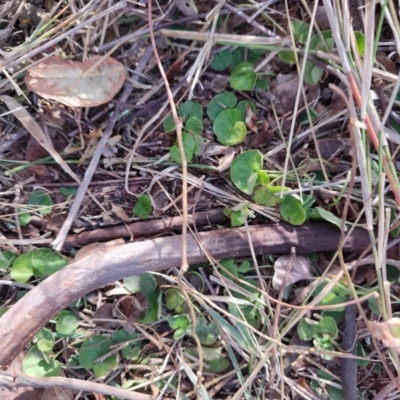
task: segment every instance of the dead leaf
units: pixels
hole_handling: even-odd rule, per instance
[[[376,61],[382,65],[386,70],[387,71],[393,74],[398,74],[398,69],[395,63],[390,59],[384,55],[380,54],[377,54],[376,59]]]
[[[271,83],[271,87],[270,91],[275,97],[274,104],[277,114],[281,116],[289,112],[293,112],[295,104],[297,91],[299,84],[299,79],[298,75],[290,74],[278,74],[275,80]],[[304,101],[302,96],[300,96],[299,108],[304,107]]]
[[[277,290],[281,290],[284,282],[285,282],[285,286],[298,281],[312,278],[312,275],[310,273],[310,264],[309,259],[303,256],[299,255],[295,255],[293,261],[290,271],[288,271],[289,263],[292,256],[287,255],[279,257],[274,264],[274,274],[272,282],[273,287]]]
[[[319,139],[317,143],[321,157],[321,158],[325,160],[329,160],[333,157],[338,155],[346,146],[346,143],[338,137],[333,137],[331,138]],[[311,156],[313,158],[317,158],[319,153],[315,149]]]
[[[176,4],[176,6],[183,15],[188,17],[198,15],[198,10],[193,0],[178,0]]]
[[[112,209],[111,211],[122,221],[126,222],[130,222],[131,220],[130,216],[129,218],[128,216],[123,208],[117,205],[112,204]]]
[[[127,76],[127,72],[125,66],[121,63],[110,57],[96,56],[81,62],[64,59],[58,56],[52,56],[32,67],[28,68],[28,73],[25,78],[25,82],[29,90],[47,99],[52,99],[60,102],[70,107],[94,107],[106,103],[112,99],[121,88]]]
[[[74,394],[72,390],[68,388],[64,388],[56,387],[54,388],[47,388],[44,392],[42,398],[42,400],[73,400],[74,398]]]
[[[391,318],[390,320],[386,321],[380,323],[375,321],[370,322],[369,326],[369,330],[372,335],[378,340],[382,341],[384,345],[400,354],[400,318]]]
[[[246,114],[245,121],[246,125],[252,132],[257,133],[258,133],[257,117],[250,106],[246,102],[245,107]]]
[[[109,303],[104,303],[106,304],[101,305],[95,312],[93,316],[94,321],[93,322],[98,326],[108,329],[115,329],[119,327],[119,323],[110,321],[114,319],[114,315],[113,311],[115,306]]]

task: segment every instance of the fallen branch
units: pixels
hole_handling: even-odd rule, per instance
[[[62,377],[36,377],[20,374],[16,375],[0,374],[0,387],[5,387],[11,390],[21,387],[42,388],[68,388],[74,390],[82,391],[90,393],[100,393],[105,395],[112,396],[127,400],[156,400],[155,396],[129,391],[100,383]]]
[[[181,235],[137,242],[113,247],[98,244],[95,249],[86,256],[73,262],[67,267],[47,278],[20,300],[0,318],[0,366],[8,366],[23,348],[50,319],[73,302],[89,292],[126,277],[150,271],[158,271],[180,266],[181,262]],[[339,229],[330,224],[320,223],[312,223],[297,227],[286,224],[252,226],[248,228],[256,254],[289,254],[291,247],[296,247],[296,254],[324,251],[333,251],[337,250],[341,235]],[[229,257],[242,257],[250,254],[250,248],[247,237],[246,228],[235,228],[199,233],[198,237],[202,244],[215,259],[221,259]],[[343,247],[343,251],[362,252],[370,243],[367,230],[355,229]],[[207,257],[196,240],[189,235],[187,256],[190,264],[207,261]]]

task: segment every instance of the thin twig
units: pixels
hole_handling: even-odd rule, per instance
[[[140,393],[136,393],[114,387],[100,383],[80,380],[71,378],[59,377],[37,377],[19,374],[20,375],[11,375],[3,373],[4,374],[0,374],[0,386],[6,387],[10,389],[21,387],[42,388],[65,388],[92,393],[101,393],[105,395],[118,397],[119,398],[129,400],[155,400],[154,396],[144,394]]]
[[[61,250],[68,233],[77,214],[89,186],[89,184],[94,174],[105,146],[113,131],[115,125],[119,117],[122,107],[120,104],[115,107],[114,113],[109,122],[107,127],[104,132],[88,167],[86,171],[84,179],[79,187],[67,218],[63,224],[56,238],[52,243],[53,248],[57,250]],[[126,85],[120,97],[120,101],[123,103],[128,99],[133,89],[132,85]]]

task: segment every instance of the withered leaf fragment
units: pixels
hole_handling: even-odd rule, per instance
[[[58,101],[70,107],[94,107],[106,103],[112,99],[121,88],[127,76],[127,72],[125,66],[121,63],[110,57],[96,56],[88,59],[83,62],[79,62],[65,59],[59,56],[51,56],[38,64],[29,68],[25,80],[28,89],[46,99],[50,99]]]

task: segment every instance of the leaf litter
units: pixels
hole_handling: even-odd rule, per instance
[[[43,153],[40,160],[30,156],[29,144],[19,137],[2,156],[1,183],[4,187],[1,226],[4,237],[15,240],[28,236],[53,235],[46,227],[51,218],[63,224],[67,208],[74,195],[64,190],[74,184],[67,175],[80,182],[97,147],[96,132],[103,132],[119,101],[113,100],[125,83],[135,87],[121,113],[124,122],[116,125],[94,176],[94,195],[103,210],[92,199],[84,198],[72,228],[96,231],[99,227],[112,228],[115,221],[108,215],[114,213],[122,223],[135,221],[134,208],[141,198],[153,199],[155,205],[136,215],[148,220],[173,217],[182,208],[180,175],[176,174],[181,158],[171,150],[175,143],[175,130],[165,131],[158,124],[169,112],[151,108],[151,100],[163,97],[154,63],[148,42],[144,38],[147,21],[144,6],[109,2],[111,13],[92,0],[86,3],[87,10],[99,12],[100,20],[90,19],[77,1],[58,14],[56,3],[35,1],[34,5],[19,10],[18,2],[6,2],[0,13],[9,26],[2,25],[0,35],[4,69],[2,101],[12,113],[3,116],[2,127],[9,138],[21,123],[60,165],[61,169]],[[347,232],[352,222],[366,226],[367,219],[361,207],[370,208],[378,218],[378,203],[391,209],[385,222],[396,230],[397,212],[389,187],[382,183],[386,197],[375,198],[380,192],[374,185],[380,175],[378,154],[369,148],[372,182],[371,186],[350,174],[350,166],[355,156],[347,116],[348,104],[329,87],[331,83],[347,90],[347,86],[329,68],[339,62],[336,46],[330,54],[310,52],[309,62],[317,57],[324,74],[317,67],[309,72],[315,86],[301,82],[298,72],[302,65],[286,64],[276,55],[281,49],[253,49],[244,41],[257,32],[274,38],[274,43],[288,44],[287,33],[291,29],[302,58],[311,16],[301,4],[290,4],[289,14],[293,22],[288,24],[283,1],[268,5],[268,15],[275,23],[265,22],[263,7],[253,4],[243,12],[228,3],[221,10],[222,25],[214,24],[216,38],[210,59],[199,78],[201,84],[192,89],[194,104],[204,115],[182,115],[191,157],[189,204],[193,211],[206,211],[221,206],[231,215],[243,209],[234,224],[270,223],[265,215],[281,216],[282,196],[294,200],[302,221],[312,219],[327,222]],[[309,243],[310,255],[297,255],[288,272],[291,256],[257,255],[246,268],[238,260],[228,264],[230,283],[219,283],[213,278],[224,271],[206,264],[192,267],[207,289],[205,293],[197,293],[200,326],[208,318],[206,326],[213,321],[212,313],[207,314],[201,306],[205,300],[227,320],[214,336],[216,349],[204,346],[206,371],[223,384],[209,388],[205,374],[200,393],[213,398],[251,398],[264,389],[263,383],[239,368],[255,357],[254,374],[262,360],[249,352],[244,342],[258,347],[260,354],[275,354],[271,339],[284,338],[277,348],[284,352],[298,321],[305,317],[315,325],[333,315],[341,329],[345,326],[333,304],[351,293],[355,281],[340,279],[325,295],[324,305],[332,308],[321,311],[305,308],[297,315],[289,306],[296,304],[296,291],[307,288],[304,305],[316,298],[315,290],[339,276],[343,268],[321,271],[322,260],[334,258],[331,252],[312,253],[313,243]],[[199,356],[188,327],[176,343],[168,326],[160,319],[163,285],[175,284],[174,278],[163,273],[158,284],[161,290],[146,295],[148,332],[179,348],[180,359],[172,352],[158,353],[161,372],[176,368],[167,357],[187,369],[180,377],[186,396],[194,395],[197,363]],[[321,330],[316,353],[307,355],[313,362],[302,361],[319,379],[300,375],[285,376],[281,397],[334,395],[341,382],[319,374],[323,370],[338,374],[338,357],[326,363],[327,350],[331,344]],[[183,81],[195,58],[191,51],[201,49],[185,36],[167,39],[157,36],[158,49],[178,102],[187,100],[186,90],[173,85]],[[22,197],[17,204],[28,205],[30,195],[41,183],[55,202],[49,215],[33,215],[27,226],[11,218],[14,187],[21,184]],[[361,330],[368,326],[373,337],[397,351],[399,347],[392,332],[396,325],[377,304],[369,302],[357,323]],[[178,1],[176,9],[160,1],[161,17],[173,14],[175,23],[197,35],[200,10],[210,11],[210,3]],[[151,342],[141,334],[135,339],[140,345],[122,351],[122,357],[142,354],[138,365],[143,368],[154,353]],[[380,44],[377,58],[380,77],[398,72],[398,60]],[[102,307],[117,303],[119,287],[117,283],[92,302],[92,317]],[[372,399],[379,391],[379,377],[390,377],[390,369],[383,369],[383,374],[363,378],[360,390]],[[62,123],[47,131],[48,117],[39,109],[44,98],[62,113]],[[317,23],[322,30],[332,29],[327,1],[317,8]],[[221,134],[213,131],[213,121],[225,109],[235,117]],[[383,95],[374,107],[383,115],[391,97],[391,86],[383,79]],[[132,382],[151,378],[139,369],[130,371],[132,379],[116,378],[113,383],[129,386]],[[49,20],[52,44],[36,45],[34,39]],[[368,270],[367,291],[381,290],[371,263],[362,267]],[[26,68],[26,62],[35,64],[27,67],[26,88],[40,97],[34,106],[15,94],[25,94],[32,103],[37,100],[25,88],[19,68]],[[67,137],[74,152],[68,154],[52,144],[57,136]],[[351,5],[352,29],[364,32],[360,11]],[[169,385],[157,387],[158,393],[176,396],[175,375],[170,375]],[[397,106],[395,102],[386,128],[397,134]],[[248,151],[255,152],[256,163],[238,165],[236,160]],[[222,33],[243,42],[218,47],[218,35]],[[38,164],[30,168],[46,167],[46,179],[40,180],[38,172],[24,168],[25,161]],[[284,296],[288,304],[279,309],[274,301],[289,284],[293,286]],[[384,273],[394,296],[398,295],[397,278],[389,276],[385,268]],[[232,97],[233,91],[238,100],[224,105],[215,96],[215,92]],[[280,369],[263,365],[271,378],[269,386],[273,387]],[[367,361],[366,349],[373,355],[374,350],[367,340],[357,339]],[[372,206],[361,193],[366,187],[374,187]],[[46,56],[37,62],[37,54],[53,53],[55,49],[65,56]],[[287,221],[293,221],[293,210],[283,205]],[[72,132],[80,132],[85,148],[81,150],[77,139]],[[20,162],[22,170],[10,171],[10,162]],[[62,27],[73,32],[70,37],[58,36]],[[343,269],[356,255],[344,254]],[[15,92],[9,86],[7,77],[22,88]],[[134,145],[133,165],[124,166]],[[378,317],[386,319],[381,325],[365,322]],[[396,305],[388,303],[385,308],[397,313]],[[4,46],[15,50],[9,59]],[[77,357],[80,351],[72,345],[69,349]],[[133,330],[136,321],[123,321]],[[282,172],[286,167],[289,178],[282,180]],[[150,181],[158,182],[150,191],[147,186]],[[12,246],[1,248],[6,257]],[[136,73],[127,79],[127,67]],[[380,255],[384,257],[384,245],[379,243]],[[154,26],[158,31],[161,22],[155,19]],[[226,223],[206,227],[215,230]],[[222,371],[229,374],[229,380],[223,380]],[[260,194],[265,205],[256,204]],[[387,230],[377,236],[386,240]],[[167,320],[175,311],[162,314]],[[105,54],[113,47],[113,58]],[[242,102],[251,100],[254,109]],[[146,123],[145,135],[138,134]],[[328,173],[323,178],[321,163]],[[366,293],[356,288],[359,298]],[[315,204],[307,203],[309,193]],[[63,252],[71,258],[74,250]],[[211,118],[207,108],[214,106]],[[104,372],[98,364],[96,374]],[[359,365],[359,375],[366,371]],[[270,287],[266,293],[264,279]],[[236,103],[245,104],[242,111]],[[176,235],[176,228],[167,234]],[[58,15],[54,21],[47,18]]]

